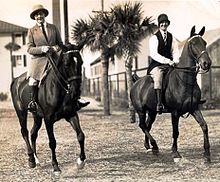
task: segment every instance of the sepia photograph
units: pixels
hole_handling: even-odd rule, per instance
[[[0,182],[28,182],[32,181],[49,182],[151,182],[220,182],[220,19],[220,0],[31,0],[20,0],[6,1],[0,0],[0,152]]]

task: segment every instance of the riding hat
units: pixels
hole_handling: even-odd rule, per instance
[[[30,15],[31,19],[36,19],[34,17],[36,13],[39,13],[37,12],[42,11],[45,15],[46,16],[49,14],[48,10],[43,7],[43,5],[39,4],[35,5],[34,5],[32,9],[32,11]]]
[[[170,24],[170,22],[167,15],[165,14],[160,14],[158,17],[158,25],[161,25],[159,24],[165,21],[169,23],[167,24]]]

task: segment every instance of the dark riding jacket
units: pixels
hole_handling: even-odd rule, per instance
[[[155,35],[156,35],[157,38],[159,43],[158,46],[158,50],[157,50],[159,54],[171,60],[173,60],[172,52],[171,51],[172,47],[173,37],[171,33],[167,32],[167,36],[166,45],[165,43],[162,36],[160,31],[157,31]],[[151,61],[148,69],[147,74],[150,74],[151,70],[156,67],[159,66],[163,65],[163,64],[158,62],[155,60],[151,58]]]

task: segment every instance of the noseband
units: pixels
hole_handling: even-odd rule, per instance
[[[55,73],[55,77],[56,77],[58,82],[60,85],[66,92],[68,95],[70,92],[70,85],[72,81],[81,79],[81,75],[74,75],[66,79],[61,73],[57,67],[55,63],[50,54],[47,54],[48,60],[49,58],[49,63],[51,64],[52,68],[53,69]],[[68,51],[62,54],[68,54],[74,52],[80,52],[77,50],[72,50]]]

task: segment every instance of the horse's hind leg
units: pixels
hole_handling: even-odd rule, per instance
[[[33,168],[36,167],[36,164],[34,156],[34,152],[31,147],[29,140],[29,135],[27,127],[27,112],[25,111],[17,111],[17,113],[19,120],[21,128],[21,133],[23,137],[23,138],[25,141],[27,148],[27,150],[29,158],[28,161],[29,159],[29,167]]]
[[[204,138],[204,148],[205,152],[204,153],[204,157],[205,157],[207,162],[211,162],[210,155],[210,146],[208,134],[208,127],[206,121],[204,119],[200,110],[195,110],[192,114],[196,121],[198,122],[202,129]]]
[[[78,115],[76,114],[77,115],[69,119],[67,119],[68,123],[69,121],[71,125],[76,132],[78,141],[80,145],[80,155],[78,159],[77,158],[77,162],[78,168],[83,168],[85,164],[86,155],[85,154],[84,148],[85,136],[81,128]]]
[[[34,119],[34,123],[31,131],[31,136],[32,148],[34,152],[35,156],[36,164],[39,164],[39,161],[37,157],[36,148],[36,140],[38,136],[38,132],[41,127],[42,123],[42,118],[36,115],[33,115]]]
[[[149,111],[148,113],[148,117],[146,121],[146,112],[138,112],[139,118],[140,121],[139,126],[145,134],[145,147],[148,151],[150,148],[149,143],[149,139],[152,146],[152,152],[155,154],[157,154],[159,150],[159,149],[155,140],[150,134],[149,132],[150,132],[152,125],[155,120],[156,116],[157,113],[152,111],[153,112]]]
[[[177,142],[179,134],[179,118],[180,116],[176,113],[172,113],[171,115],[172,119],[173,135],[173,140],[172,151],[172,155],[174,159],[174,162],[178,162],[181,157],[181,156],[178,151],[178,147]]]

